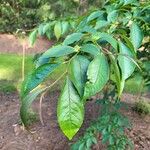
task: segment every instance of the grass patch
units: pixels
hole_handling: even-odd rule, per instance
[[[11,54],[0,54],[0,91],[3,92],[7,93],[8,92],[13,92],[20,89],[22,74],[22,57],[21,55]],[[25,57],[25,75],[26,75],[30,72],[31,72],[34,67],[33,60],[33,56],[30,55]],[[49,77],[48,78],[48,82],[47,80],[46,84],[50,84],[56,80],[62,73],[65,69],[65,66],[62,66],[60,67],[54,71],[54,73]],[[62,85],[63,80],[60,80],[52,90],[60,89],[60,88]]]
[[[136,101],[134,108],[133,106],[133,110],[137,112],[138,114],[143,115],[150,115],[150,102],[149,102],[145,100],[141,100],[137,102]]]

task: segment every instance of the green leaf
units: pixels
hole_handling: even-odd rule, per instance
[[[141,46],[143,38],[143,34],[142,31],[139,26],[135,23],[133,23],[130,30],[130,34],[131,40],[135,48],[136,49],[137,49]]]
[[[101,28],[106,26],[109,25],[109,22],[105,20],[98,20],[96,23],[95,27],[94,27],[96,30],[101,29]]]
[[[83,34],[81,33],[74,33],[72,34],[67,36],[63,43],[63,45],[69,45],[75,42],[81,41],[80,40],[83,36]]]
[[[88,70],[87,72],[88,80],[85,86],[84,97],[84,99],[86,99],[94,95],[100,91],[105,85],[107,82],[109,78],[109,67],[108,62],[104,54],[102,52],[101,54],[95,57],[93,61],[89,64]]]
[[[118,14],[117,10],[114,10],[109,13],[108,14],[107,18],[108,22],[115,22],[118,16]]]
[[[69,28],[69,23],[67,21],[63,21],[61,22],[62,30],[62,35],[68,32]]]
[[[84,88],[85,82],[86,84],[87,77],[86,75],[88,66],[90,62],[85,56],[79,55],[75,57],[72,61],[70,67],[70,71],[71,79],[77,90],[81,97],[83,96]]]
[[[111,53],[109,56],[112,66],[112,69],[114,73],[114,79],[115,77],[114,82],[116,83],[117,87],[118,97],[120,97],[122,93],[124,86],[124,84],[122,84],[121,79],[121,75],[119,67],[117,63],[117,61],[113,55]]]
[[[54,27],[54,33],[58,41],[59,39],[60,38],[62,33],[61,22],[58,21],[58,23],[57,21]]]
[[[86,44],[82,46],[80,50],[87,53],[94,55],[92,56],[97,56],[99,53],[100,55],[101,49],[96,46],[93,44]]]
[[[129,76],[130,77],[133,72],[135,68],[135,64],[128,58],[131,58],[129,57],[134,58],[134,55],[130,49],[125,45],[121,42],[119,42],[119,47],[120,53],[119,53],[120,55],[118,57],[119,65],[121,70],[122,76],[122,80],[126,80]]]
[[[128,46],[131,51],[132,49],[133,54],[134,52],[136,56],[136,51],[130,39],[127,37],[123,35],[120,36],[125,40],[123,41],[125,41],[127,46]]]
[[[99,33],[93,34],[93,38],[97,39],[98,40],[99,39],[101,41],[107,41],[110,45],[111,43],[111,45],[117,52],[118,47],[118,43],[116,39],[111,35],[107,33],[103,33],[97,32]]]
[[[51,29],[51,23],[47,23],[43,28],[43,34],[44,34],[49,30]]]
[[[40,24],[38,28],[38,32],[41,37],[44,33],[43,32],[44,24]]]
[[[43,54],[39,59],[39,61],[43,61],[41,60],[49,58],[54,57],[59,57],[63,56],[76,52],[74,48],[69,46],[61,45],[57,45],[59,46],[55,46],[51,48],[44,53]]]
[[[28,121],[29,117],[28,116],[28,111],[30,107],[30,106],[34,100],[35,100],[38,95],[45,91],[46,88],[44,87],[40,88],[42,87],[39,87],[37,88],[24,97],[24,98],[21,102],[20,115],[22,122],[26,127],[28,125]]]
[[[30,74],[27,77],[24,81],[22,85],[21,92],[21,97],[23,98],[32,90],[36,87],[49,75],[61,64],[45,64],[39,67]]]
[[[68,77],[67,77],[65,85],[58,102],[57,113],[58,121],[61,129],[66,136],[71,140],[76,133],[77,133],[81,126],[83,122],[84,114],[84,107],[83,103],[80,98],[72,83]]]
[[[100,10],[96,11],[90,14],[87,19],[87,22],[89,22],[101,16],[101,14],[102,16],[104,12],[102,11],[98,11]]]
[[[37,38],[38,30],[36,29],[32,32],[31,33],[29,37],[30,45],[33,46]]]

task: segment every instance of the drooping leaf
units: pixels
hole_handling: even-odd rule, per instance
[[[134,54],[136,55],[136,50],[133,45],[130,39],[127,37],[123,35],[120,36],[124,39],[124,40],[126,43],[127,47],[129,47],[129,48],[133,53]]]
[[[108,22],[115,22],[118,16],[118,11],[116,10],[114,10],[109,13],[108,14],[107,18]]]
[[[35,88],[49,75],[61,64],[45,64],[41,66],[36,69],[31,73],[27,76],[22,85],[21,93],[21,97],[23,98],[31,91]]]
[[[104,87],[107,82],[109,78],[109,67],[108,62],[104,54],[102,52],[101,54],[95,57],[93,61],[89,64],[88,70],[87,72],[88,80],[85,86],[84,95],[84,99],[86,99],[94,95],[100,91]]]
[[[87,53],[94,55],[92,56],[97,56],[99,53],[100,55],[101,49],[96,46],[93,44],[86,44],[82,46],[80,50]]]
[[[69,23],[67,21],[63,21],[61,22],[62,30],[62,35],[66,33],[69,29]]]
[[[58,41],[59,39],[60,38],[62,33],[61,22],[58,21],[58,23],[57,21],[54,27],[54,33]]]
[[[139,26],[135,23],[133,23],[130,30],[130,34],[131,40],[135,48],[136,49],[137,49],[141,46],[143,38],[143,34],[142,31]]]
[[[26,98],[25,96],[24,98],[21,102],[20,115],[22,122],[26,127],[28,124],[28,118],[29,120],[28,112],[32,103],[37,97],[38,95],[45,91],[46,88],[44,87],[39,87],[35,89],[27,95],[26,94]]]
[[[118,57],[119,65],[121,70],[122,76],[122,80],[126,80],[129,76],[130,77],[133,72],[135,68],[135,64],[130,60],[132,59],[129,59],[130,57],[133,58],[135,57],[133,53],[132,54],[132,50],[129,49],[126,45],[121,42],[119,42],[119,46],[120,54]]]
[[[76,52],[74,48],[70,46],[60,45],[56,46],[55,46],[49,49],[44,53],[43,54],[39,59],[39,62],[41,62],[46,59],[48,59],[52,57],[59,57],[63,56]]]
[[[40,24],[38,28],[38,32],[41,37],[44,33],[43,32],[44,24]]]
[[[71,63],[70,68],[71,79],[77,90],[81,97],[83,96],[84,88],[85,82],[86,84],[87,77],[86,75],[88,66],[90,62],[85,56],[79,55],[77,56],[73,59]]]
[[[112,80],[116,83],[117,87],[118,96],[119,98],[122,93],[124,86],[124,84],[122,84],[121,79],[121,73],[119,67],[117,63],[117,61],[114,56],[115,55],[110,54],[109,56],[112,66],[112,70],[114,74],[114,79]]]
[[[81,33],[74,33],[72,34],[67,36],[63,43],[65,45],[69,45],[75,42],[77,42],[82,38],[83,34]]]
[[[102,11],[98,11],[100,10],[96,11],[90,14],[87,19],[87,22],[89,22],[101,16],[101,14],[102,16],[104,12]]]
[[[83,122],[84,114],[84,107],[83,103],[80,98],[74,86],[68,77],[67,77],[65,85],[58,102],[57,111],[57,115],[59,124],[61,129],[66,136],[71,140],[73,136],[77,133],[81,126]]]
[[[43,28],[43,34],[44,34],[49,30],[51,29],[51,23],[47,23]]]
[[[32,32],[31,33],[29,37],[30,45],[33,46],[37,38],[38,30],[36,29]]]

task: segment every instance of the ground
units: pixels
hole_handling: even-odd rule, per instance
[[[58,125],[56,115],[56,110],[57,102],[60,91],[57,89],[52,91],[47,95],[43,101],[42,108],[42,114],[44,122],[43,126],[39,120],[30,126],[30,131],[24,130],[20,123],[19,111],[20,105],[19,95],[18,92],[9,93],[5,92],[0,92],[0,149],[5,150],[69,150],[70,145],[78,139],[83,134],[85,129],[89,126],[91,121],[98,115],[99,109],[97,105],[95,104],[95,100],[89,101],[86,105],[85,120],[82,127],[77,135],[70,141],[63,135]],[[149,150],[150,144],[150,117],[148,116],[144,117],[139,115],[132,110],[132,105],[133,106],[137,96],[129,94],[123,94],[122,100],[128,107],[127,109],[123,108],[121,112],[129,117],[133,125],[132,131],[126,131],[128,135],[133,141],[135,145],[135,150]],[[18,41],[15,36],[9,35],[0,35],[0,53],[21,53],[22,49]],[[27,53],[41,52],[41,49],[44,50],[48,48],[52,44],[42,39],[38,41],[38,46],[31,49],[29,47]],[[101,144],[101,140],[99,140],[98,144],[91,149],[96,150],[105,150],[104,146]],[[33,104],[33,108],[38,112],[39,105],[39,101],[37,101]],[[150,98],[150,94],[147,95],[147,101]],[[44,44],[41,43],[44,42]]]
[[[20,125],[19,110],[19,97],[17,93],[10,94],[6,94],[2,93],[0,95],[0,134],[0,149],[5,150],[63,150],[69,150],[69,145],[75,141],[76,141],[78,137],[82,135],[85,128],[89,126],[91,120],[97,116],[99,110],[94,101],[94,100],[87,103],[86,107],[86,111],[85,120],[80,132],[76,135],[72,141],[68,141],[62,133],[58,125],[56,117],[56,107],[58,96],[60,92],[56,91],[48,94],[44,100],[42,106],[42,114],[44,122],[43,126],[39,121],[30,126],[30,132],[22,129],[24,128]],[[135,100],[135,96],[128,94],[124,94],[122,100],[125,104],[130,105],[128,109],[123,108],[122,112],[128,116],[132,123],[133,127],[131,131],[126,131],[130,138],[134,141],[135,146],[135,150],[149,150],[150,144],[150,117],[144,117],[144,118],[140,116],[132,110],[132,106]],[[39,106],[39,102],[37,100],[33,105],[35,110],[38,110]],[[99,148],[102,149],[102,145],[100,141],[98,146],[94,146],[93,149],[98,150]]]

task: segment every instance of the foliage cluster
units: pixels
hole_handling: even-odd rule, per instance
[[[61,78],[65,76],[65,83],[58,101],[57,112],[58,122],[63,133],[70,139],[79,131],[84,119],[84,110],[85,104],[90,97],[98,93],[111,84],[115,85],[116,101],[120,100],[121,95],[123,91],[125,82],[133,73],[136,66],[140,66],[136,63],[138,49],[142,46],[144,39],[147,35],[142,32],[143,28],[148,28],[148,21],[146,15],[149,9],[146,4],[135,0],[124,0],[112,1],[110,0],[105,4],[103,8],[94,11],[86,15],[77,21],[73,33],[69,34],[66,38],[62,38],[62,42],[49,49],[38,58],[36,62],[36,67],[26,78],[22,85],[21,96],[21,101],[22,103],[20,111],[21,119],[25,126],[27,126],[27,114],[30,106],[37,96],[43,93],[42,95],[55,85]],[[124,134],[124,121],[126,122],[122,116],[115,111],[110,112],[112,104],[104,97],[109,108],[103,115],[99,121],[102,127],[102,130],[98,130],[102,132],[103,139],[105,137],[106,141],[109,141],[110,149],[120,148],[121,149],[125,149],[128,140]],[[66,68],[62,73],[62,74],[55,82],[48,86],[41,85],[49,75],[53,73],[55,69],[60,67],[64,64],[66,64]],[[35,29],[30,37],[32,45],[35,42],[37,35],[41,30]],[[108,119],[110,122],[112,130],[104,129],[104,125],[107,127],[105,123],[103,125],[103,119],[111,118],[115,119]],[[54,26],[54,34],[58,40],[62,34],[62,30],[55,30],[56,24]],[[118,129],[123,129],[122,132]],[[118,138],[119,142],[116,142]],[[42,28],[43,33],[44,28]]]
[[[130,129],[131,127],[131,125],[128,119],[128,118],[121,114],[118,110],[119,108],[123,107],[123,105],[117,98],[115,101],[115,91],[111,91],[103,96],[103,98],[96,101],[98,102],[95,102],[101,105],[100,111],[101,110],[100,114],[96,120],[97,121],[93,121],[92,125],[87,129],[83,137],[80,138],[77,142],[72,145],[71,149],[74,150],[79,150],[77,149],[86,150],[90,150],[93,144],[97,144],[98,142],[96,138],[97,136],[101,136],[102,140],[102,143],[107,145],[107,149],[110,150],[123,150],[134,147],[133,146],[132,143],[125,134],[125,129]]]

